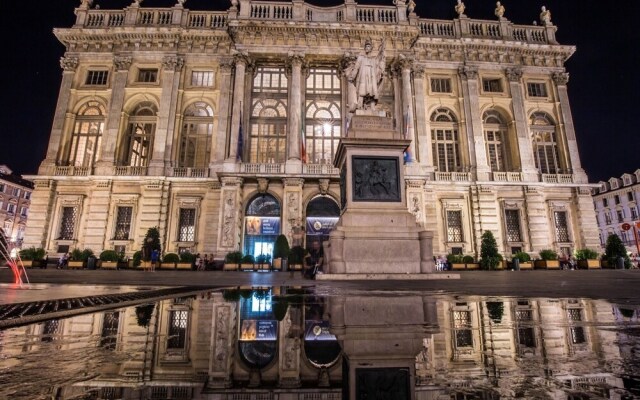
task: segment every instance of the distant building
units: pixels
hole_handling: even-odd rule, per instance
[[[416,15],[413,4],[399,1],[387,6],[359,5],[350,0],[336,7],[319,7],[301,1],[232,1],[228,11],[194,11],[183,7],[151,8],[136,1],[122,10],[96,9],[86,0],[76,10],[76,23],[53,31],[66,50],[61,62],[62,80],[47,153],[34,179],[33,224],[27,231],[26,242],[58,254],[75,248],[114,249],[130,255],[141,248],[144,235],[151,226],[160,228],[163,252],[189,251],[214,255],[218,260],[234,249],[253,254],[270,253],[278,233],[288,235],[290,244],[303,229],[303,245],[313,238],[325,238],[338,219],[341,204],[340,173],[332,164],[339,140],[346,136],[357,93],[351,72],[370,39],[376,56],[383,42],[386,49],[381,59],[387,69],[378,94],[378,109],[393,120],[394,130],[413,141],[408,149],[412,162],[405,165],[406,206],[419,224],[434,232],[434,254],[479,254],[481,233],[492,230],[504,255],[523,250],[535,256],[543,248],[569,253],[578,248],[598,248],[598,238],[588,179],[581,165],[567,90],[569,77],[564,64],[577,49],[556,42],[556,25],[517,25],[502,17],[492,22],[465,17],[439,21]]]
[[[612,177],[607,181],[598,182],[598,187],[593,189],[593,199],[599,231],[601,244],[603,249],[609,234],[617,234],[631,253],[638,253],[634,233],[634,229],[640,236],[640,201],[640,168],[634,172],[623,174],[620,178]],[[625,223],[630,225],[632,229],[626,230],[622,229]]]
[[[0,165],[0,228],[4,229],[5,234],[14,248],[20,248],[23,242],[31,200],[31,196],[33,189],[33,183],[19,176],[13,174],[13,171],[5,165]]]

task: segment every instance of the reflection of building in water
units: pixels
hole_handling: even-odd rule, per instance
[[[342,399],[343,370],[366,359],[378,362],[388,355],[387,367],[401,359],[403,350],[411,350],[410,367],[414,400],[523,398],[582,399],[588,394],[600,398],[623,399],[623,380],[617,377],[639,361],[632,352],[639,339],[613,329],[617,323],[638,322],[639,310],[596,300],[570,299],[512,299],[469,297],[445,297],[437,299],[419,296],[403,299],[401,305],[419,304],[424,314],[423,324],[401,323],[402,313],[388,314],[380,304],[390,300],[370,297],[324,299],[281,292],[276,289],[221,294],[213,293],[159,302],[146,317],[135,307],[58,320],[2,331],[0,337],[0,370],[7,367],[25,370],[21,364],[47,357],[48,364],[36,363],[39,372],[24,373],[25,381],[13,380],[0,387],[0,398],[14,390],[24,390],[26,382],[39,388],[54,387],[50,393],[64,400],[90,391],[95,399]],[[242,329],[252,325],[255,336],[242,341]],[[359,315],[350,314],[349,304],[363,309]],[[396,325],[384,324],[389,318],[397,320]],[[389,341],[387,348],[380,338]]]

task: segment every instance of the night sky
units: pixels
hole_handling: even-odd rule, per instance
[[[557,39],[562,44],[577,46],[577,51],[566,64],[570,76],[569,93],[582,163],[592,183],[639,169],[638,155],[640,147],[640,132],[637,128],[640,102],[640,73],[637,68],[640,57],[640,26],[636,25],[640,14],[640,2],[635,0],[612,3],[592,0],[504,0],[505,17],[516,24],[529,24],[538,19],[541,5],[545,5],[552,13],[552,22],[558,26]],[[2,142],[0,146],[0,164],[6,164],[18,174],[34,174],[45,155],[62,73],[58,63],[65,50],[52,33],[53,27],[71,27],[75,20],[74,9],[80,4],[80,0],[21,1],[1,0],[0,13],[5,34],[2,68],[1,115]],[[416,0],[416,13],[422,18],[453,19],[456,15],[453,9],[456,0]],[[469,18],[494,20],[495,0],[464,0]],[[230,5],[230,0],[187,0],[184,7],[195,10],[227,10]],[[126,0],[96,0],[102,9],[120,9],[132,3]],[[142,7],[171,7],[175,0],[144,0]],[[315,5],[332,5],[343,4],[343,0],[310,0]],[[357,4],[376,4],[391,5],[393,0],[360,0]]]

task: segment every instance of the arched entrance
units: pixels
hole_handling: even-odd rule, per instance
[[[330,231],[335,227],[340,215],[340,209],[337,203],[331,198],[327,196],[320,196],[313,199],[308,203],[306,211],[306,243],[308,248],[314,240],[319,240],[322,242],[328,240]]]
[[[260,194],[253,198],[249,203],[246,210],[244,228],[245,226],[243,252],[245,255],[250,254],[256,257],[261,254],[273,256],[273,247],[277,237],[280,233],[280,223],[281,207],[279,201],[273,196],[269,194]]]

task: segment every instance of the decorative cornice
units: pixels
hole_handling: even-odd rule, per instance
[[[282,179],[284,187],[302,187],[304,183],[304,179],[302,178],[283,178],[285,179]]]
[[[518,82],[521,80],[523,73],[522,69],[517,67],[510,67],[512,68],[508,68],[505,70],[505,74],[507,78],[510,82]]]
[[[126,56],[115,56],[113,61],[117,71],[125,71],[129,69],[132,62],[132,57]]]
[[[237,177],[222,177],[221,179],[222,185],[224,188],[231,187],[237,187],[241,186],[243,182],[243,178]]]
[[[556,72],[552,74],[552,78],[556,85],[560,86],[563,85],[567,85],[569,80],[569,73],[565,72]]]
[[[181,70],[184,64],[184,59],[183,57],[175,56],[168,56],[163,59],[162,64],[164,70],[177,72]]]
[[[417,179],[407,179],[406,182],[406,188],[423,189],[426,183],[426,181],[425,180]]]
[[[219,64],[221,72],[226,74],[230,74],[232,71],[234,65],[234,61],[233,58],[229,57],[224,57],[219,60]]]
[[[77,68],[79,62],[78,58],[74,57],[61,57],[60,60],[60,64],[61,68],[65,71],[69,71],[74,72]]]

